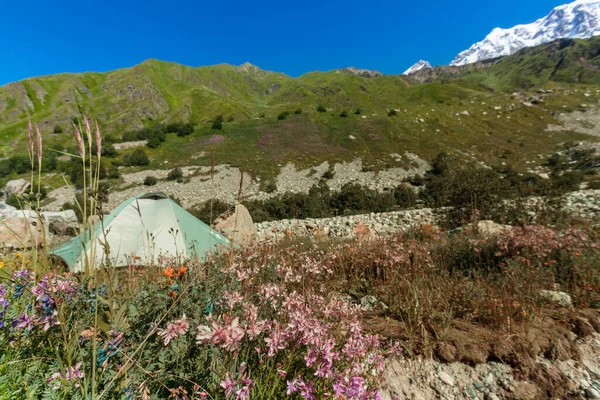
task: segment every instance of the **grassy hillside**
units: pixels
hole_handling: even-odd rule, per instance
[[[304,168],[326,160],[339,161],[362,157],[368,168],[379,169],[399,164],[392,153],[412,152],[429,159],[441,151],[456,151],[491,164],[503,163],[527,168],[540,162],[538,155],[553,152],[559,144],[568,140],[586,140],[588,136],[567,132],[546,132],[547,124],[558,124],[557,113],[577,109],[581,103],[595,104],[600,97],[597,92],[600,38],[584,41],[561,41],[521,51],[514,55],[483,65],[475,65],[460,69],[434,69],[427,78],[417,74],[409,79],[402,76],[361,77],[344,70],[308,73],[298,78],[262,70],[248,63],[239,66],[221,65],[196,68],[150,59],[136,66],[105,73],[64,74],[33,78],[0,87],[0,157],[25,151],[27,118],[40,123],[48,147],[65,148],[73,145],[70,122],[83,112],[98,119],[104,133],[119,137],[125,132],[161,122],[193,122],[194,133],[180,138],[171,133],[158,148],[146,149],[151,159],[151,167],[194,164],[208,164],[210,150],[215,149],[216,162],[233,164],[255,174],[272,175],[289,160]],[[222,114],[225,122],[222,130],[211,129],[211,120]],[[539,88],[554,88],[553,92],[540,96],[534,92]],[[511,94],[516,88],[526,93],[516,96]],[[287,118],[277,119],[282,112],[290,112]],[[57,125],[65,132],[52,133]],[[539,101],[529,104],[532,95]],[[316,111],[320,104],[326,112]],[[431,82],[417,83],[418,79]]]

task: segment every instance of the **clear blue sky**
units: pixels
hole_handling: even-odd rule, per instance
[[[262,68],[297,76],[312,70],[327,70],[350,66],[379,70],[385,74],[400,73],[422,57],[434,64],[448,64],[456,54],[483,38],[496,26],[507,27],[532,21],[547,14],[553,7],[568,2],[559,0],[460,0],[402,1],[309,0],[290,2],[283,1],[121,0],[51,0],[9,1],[2,1],[0,31],[0,85],[28,77],[63,72],[105,71],[135,65],[150,57],[195,66],[223,63],[238,64],[248,61]]]

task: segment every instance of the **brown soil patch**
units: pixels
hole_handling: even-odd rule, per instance
[[[327,155],[336,154],[344,150],[343,148],[338,146],[327,144],[318,133],[318,127],[310,122],[293,118],[284,121],[274,126],[263,126],[256,128],[261,134],[258,140],[258,147],[263,151],[270,155],[273,160],[278,161],[286,161],[289,154],[316,155]]]
[[[411,343],[413,355],[433,356],[437,360],[448,363],[459,362],[472,365],[495,361],[507,364],[519,371],[519,378],[525,381],[533,382],[545,393],[560,397],[566,393],[564,378],[559,372],[551,369],[541,369],[535,359],[541,357],[551,361],[572,359],[579,360],[580,356],[577,340],[600,331],[600,311],[591,309],[575,311],[564,309],[543,309],[537,316],[527,323],[498,329],[485,327],[461,320],[453,320],[443,332],[426,332],[410,336],[403,322],[376,312],[364,313],[363,318],[364,326],[371,332],[393,340]]]

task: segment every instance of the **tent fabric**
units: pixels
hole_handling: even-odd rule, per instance
[[[137,264],[146,265],[157,265],[159,256],[177,257],[182,260],[190,258],[204,258],[205,254],[219,246],[228,246],[231,241],[186,211],[163,193],[147,193],[130,198],[122,203],[112,212],[91,228],[93,242],[88,231],[52,250],[52,254],[64,260],[71,272],[81,272],[85,270],[86,260],[93,260],[95,266],[99,266],[104,263],[111,266],[125,266],[135,258]],[[108,261],[105,252],[104,241],[109,245]]]

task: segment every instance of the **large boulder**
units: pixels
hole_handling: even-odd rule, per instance
[[[36,218],[10,217],[0,219],[0,248],[13,248],[17,249],[28,248],[37,243],[38,247],[43,244],[43,238],[41,232],[42,226]]]
[[[30,182],[24,179],[18,179],[14,180],[8,181],[3,191],[6,197],[10,196],[13,194],[22,194],[28,192],[31,186]]]
[[[243,245],[251,245],[255,243],[257,239],[257,232],[250,214],[245,206],[238,204],[235,208],[235,212],[226,218],[221,220],[216,221],[215,229],[220,232],[235,243]]]
[[[7,204],[3,202],[0,202],[0,218],[12,217],[16,217],[18,213],[18,210],[14,207]]]
[[[512,226],[506,225],[498,224],[490,220],[485,220],[481,221],[478,221],[476,225],[474,223],[473,229],[474,229],[481,234],[485,236],[493,236],[499,234],[507,233],[512,230]]]
[[[76,215],[73,210],[64,210],[66,211],[54,212],[42,212],[41,215],[47,228],[49,233],[60,236],[77,236],[79,229],[79,223]]]

